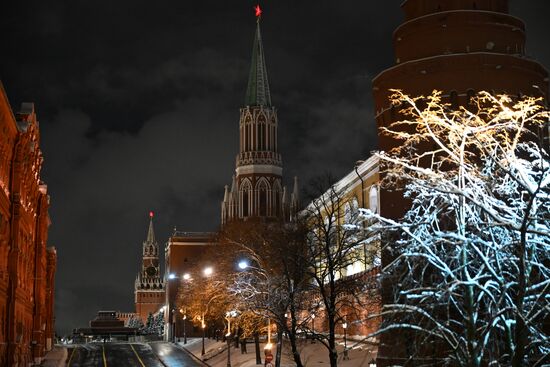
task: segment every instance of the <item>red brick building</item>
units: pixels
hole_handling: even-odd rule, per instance
[[[482,90],[513,95],[531,95],[548,97],[548,73],[542,65],[526,56],[525,45],[525,25],[520,19],[508,14],[508,0],[405,0],[401,6],[405,14],[405,21],[394,31],[393,38],[395,57],[395,65],[383,71],[373,79],[373,92],[378,129],[386,126],[399,119],[398,109],[391,106],[388,97],[391,89],[400,89],[413,96],[428,95],[435,89],[442,91],[444,99],[454,106],[467,105],[471,96]],[[383,334],[381,338],[377,366],[407,364],[408,358],[406,334],[400,332]],[[406,209],[407,203],[398,191],[391,192],[381,189],[380,194],[380,214],[386,217],[399,219]],[[392,302],[393,286],[388,279],[382,286],[382,303]],[[379,146],[381,150],[389,151],[398,142],[386,136],[379,136]],[[392,259],[388,253],[382,253],[382,266],[389,264]]]
[[[186,281],[186,273],[190,276],[198,276],[191,273],[197,269],[210,264],[205,263],[204,255],[213,246],[217,246],[216,237],[216,233],[208,232],[185,232],[175,231],[169,239],[165,247],[166,291],[165,303],[166,307],[165,318],[166,322],[165,333],[166,340],[173,340],[174,337],[183,337],[184,323],[187,335],[193,335],[193,324],[188,320],[184,322],[183,315],[176,309],[177,303],[178,292],[182,281]]]
[[[33,103],[23,103],[20,111],[14,115],[5,92],[0,83],[0,318],[0,366],[20,366],[40,362],[46,351],[51,348],[54,335],[53,298],[56,257],[55,249],[47,246],[47,237],[50,220],[48,213],[49,199],[46,185],[41,181],[40,174],[43,159],[40,147],[39,125]]]

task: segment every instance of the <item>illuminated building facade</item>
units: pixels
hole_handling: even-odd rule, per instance
[[[40,144],[39,123],[32,103],[23,103],[20,111],[14,115],[5,92],[0,83],[0,279],[0,366],[25,366],[35,363],[40,363],[46,352],[52,347],[54,338],[54,316],[53,312],[54,292],[54,281],[56,266],[56,249],[47,245],[50,220],[48,212],[50,201],[45,184],[40,177],[43,160]]]

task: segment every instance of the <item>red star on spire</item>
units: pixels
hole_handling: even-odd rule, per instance
[[[255,13],[255,15],[258,19],[261,16],[262,12],[262,11],[259,5],[257,5],[254,7]]]
[[[154,215],[153,211],[150,211],[149,214],[149,215],[151,219]]]

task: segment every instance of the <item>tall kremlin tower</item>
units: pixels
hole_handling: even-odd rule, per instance
[[[455,107],[468,105],[470,97],[482,90],[497,93],[505,93],[512,96],[531,95],[544,97],[547,101],[548,91],[548,73],[542,65],[526,56],[525,46],[526,40],[524,23],[519,19],[508,14],[508,0],[405,0],[401,6],[405,14],[405,21],[394,31],[393,38],[395,57],[395,65],[383,71],[373,79],[373,94],[378,128],[386,127],[400,118],[398,108],[392,107],[389,100],[390,89],[400,89],[411,96],[428,95],[435,89],[442,91],[444,100]],[[406,337],[404,333],[386,333],[381,335],[377,366],[402,365],[410,362]],[[380,215],[398,220],[406,210],[407,203],[398,191],[390,192],[381,188],[380,193]],[[393,299],[392,279],[386,279],[381,286],[383,303],[391,303]],[[379,149],[388,151],[398,143],[390,137],[379,135]],[[390,253],[382,253],[382,267],[393,261]]]
[[[290,207],[296,207],[298,199],[297,181],[295,177],[295,186],[289,202],[287,192],[282,186],[282,159],[278,149],[278,125],[277,110],[272,104],[260,27],[261,13],[260,7],[256,5],[256,29],[252,54],[252,60],[246,93],[245,104],[240,110],[239,129],[239,152],[236,158],[236,171],[232,181],[231,188],[225,186],[224,198],[221,207],[222,225],[233,219],[289,217]]]
[[[142,251],[142,267],[135,280],[135,305],[136,313],[145,324],[149,313],[155,314],[164,304],[165,300],[165,285],[160,271],[159,258],[159,248],[155,238],[153,224],[153,212],[149,213],[150,218],[149,227],[146,240],[143,242]]]

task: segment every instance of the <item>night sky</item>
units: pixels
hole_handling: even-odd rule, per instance
[[[238,145],[239,108],[243,105],[255,27],[254,1],[236,0],[164,1],[85,0],[27,1],[6,1],[0,13],[2,56],[0,62],[0,76],[15,112],[23,101],[35,102],[42,136],[41,146],[45,159],[42,174],[51,196],[49,244],[57,247],[56,320],[58,332],[65,333],[78,326],[85,326],[100,308],[134,312],[133,283],[140,266],[142,243],[146,236],[149,210],[154,210],[156,235],[161,249],[174,228],[189,231],[217,230],[224,185],[231,182]],[[264,10],[262,32],[273,103],[278,109],[280,149],[283,155],[285,182],[289,187],[294,174],[303,182],[329,172],[337,178],[352,170],[355,160],[365,159],[376,146],[376,133],[372,108],[371,79],[393,63],[392,32],[401,21],[400,0],[372,1],[317,1],[275,0],[260,2]],[[550,67],[550,50],[546,36],[550,33],[550,0],[511,0],[511,13],[526,21],[529,55]]]

